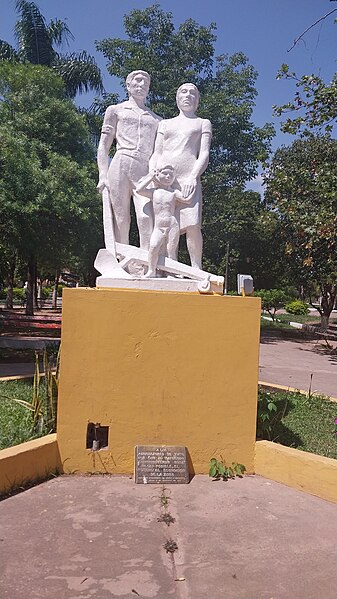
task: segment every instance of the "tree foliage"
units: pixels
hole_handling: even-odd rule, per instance
[[[289,297],[284,290],[280,289],[261,289],[255,292],[256,296],[261,298],[261,302],[262,310],[266,311],[271,317],[274,322],[277,310],[284,307],[289,299]]]
[[[337,162],[337,141],[324,137],[312,137],[296,140],[291,146],[278,149],[275,153],[266,176],[266,201],[270,209],[276,210],[280,220],[281,230],[285,245],[285,255],[294,279],[308,287],[314,280],[320,287],[322,298],[321,314],[324,327],[334,306],[337,290]]]
[[[329,134],[333,131],[337,120],[337,73],[334,74],[331,82],[327,83],[317,74],[314,74],[298,76],[295,72],[291,72],[287,64],[283,64],[277,74],[277,78],[291,80],[296,83],[296,91],[293,100],[281,106],[273,106],[275,115],[280,116],[284,114],[292,113],[281,126],[282,130],[287,133],[294,134],[300,133],[305,134],[311,133],[320,134],[324,133]],[[292,48],[302,39],[309,30],[320,22],[328,17],[337,10],[334,8],[311,25],[295,40]]]
[[[19,18],[15,27],[15,35],[17,42],[16,50],[4,40],[0,40],[0,60],[26,62],[50,67],[61,76],[65,84],[65,92],[69,97],[74,98],[76,94],[84,91],[93,90],[99,92],[103,91],[101,73],[93,57],[84,52],[67,54],[61,54],[55,49],[73,37],[66,23],[58,19],[52,20],[48,25],[36,3],[26,0],[16,0],[16,8]]]
[[[308,133],[308,131],[331,133],[337,121],[337,74],[335,74],[331,82],[327,84],[317,75],[312,74],[298,77],[295,72],[290,72],[288,65],[284,64],[279,71],[278,76],[279,79],[283,78],[295,81],[297,90],[293,100],[281,106],[274,106],[274,112],[278,117],[284,114],[293,113],[298,116],[289,116],[281,127],[283,131],[291,134],[302,133]]]
[[[205,197],[203,222],[205,265],[210,271],[215,271],[223,275],[226,269],[226,263],[228,258],[228,289],[236,289],[236,273],[252,274],[255,288],[269,287],[281,283],[284,276],[284,267],[280,245],[279,222],[275,214],[265,208],[259,193],[251,191],[245,191],[237,187]]]
[[[40,267],[53,269],[61,266],[68,256],[77,251],[80,245],[85,246],[88,238],[92,237],[91,220],[92,214],[101,213],[95,189],[95,172],[93,166],[94,153],[89,141],[89,136],[84,117],[79,115],[71,100],[64,100],[64,90],[62,80],[47,67],[4,62],[0,65],[0,92],[2,99],[0,106],[0,207],[2,216],[0,228],[1,237],[8,251],[13,250],[26,262],[38,261]]]

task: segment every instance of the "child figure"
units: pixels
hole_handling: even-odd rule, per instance
[[[167,256],[170,258],[176,260],[180,234],[179,225],[175,213],[175,208],[176,200],[185,204],[190,204],[193,193],[184,199],[182,192],[172,187],[175,177],[174,168],[170,165],[166,165],[151,172],[142,179],[136,186],[136,192],[151,199],[153,203],[154,219],[154,228],[150,238],[149,259],[149,266],[145,278],[156,277],[156,269],[159,257],[159,253],[165,241]],[[152,180],[157,187],[151,188],[147,187]]]

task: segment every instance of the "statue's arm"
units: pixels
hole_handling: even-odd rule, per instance
[[[206,121],[206,125],[204,125],[201,137],[200,150],[196,161],[193,167],[192,172],[192,177],[199,178],[206,169],[208,165],[212,134],[211,125],[209,121]]]
[[[194,189],[187,197],[184,197],[183,193],[179,190],[175,190],[175,199],[181,203],[186,204],[190,204],[193,194]]]
[[[137,184],[135,188],[136,192],[149,198],[152,199],[154,189],[152,188],[147,188],[147,186],[154,178],[156,174],[155,170],[151,170],[148,174],[143,177]]]
[[[109,165],[109,152],[112,144],[115,138],[117,121],[117,114],[114,106],[110,106],[106,111],[104,118],[100,139],[97,152],[97,161],[99,173],[99,181],[97,187],[98,190],[101,194],[105,187],[108,188],[107,176]]]
[[[149,169],[150,171],[156,169],[158,160],[162,154],[163,148],[163,142],[164,136],[163,125],[164,121],[161,121],[158,127],[155,141],[154,150],[149,162]]]
[[[197,181],[201,175],[206,169],[208,165],[209,161],[209,155],[211,143],[212,135],[211,122],[205,119],[204,120],[202,126],[202,131],[199,151],[198,156],[194,164],[190,175],[188,179],[183,186],[182,190],[184,198],[186,198],[191,195],[194,191],[197,185]]]

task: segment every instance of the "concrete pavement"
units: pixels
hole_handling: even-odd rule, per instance
[[[135,485],[130,477],[112,476],[81,476],[71,475],[53,479],[2,502],[0,513],[1,534],[0,539],[1,599],[102,599],[114,597],[131,597],[193,599],[334,599],[337,595],[336,560],[337,524],[336,505],[257,476],[250,476],[226,482],[214,482],[206,476],[196,476],[189,485],[171,485],[165,493],[168,498],[168,511],[175,520],[170,526],[158,521],[163,513],[160,497],[163,492],[159,485]],[[163,546],[169,539],[179,546],[175,553],[167,553]]]
[[[261,336],[259,367],[259,380],[308,391],[311,387],[311,392],[317,392],[328,396],[337,397],[337,354],[331,354],[325,342],[320,339],[309,340],[295,335],[289,338],[283,337],[278,333],[264,331]],[[336,347],[337,343],[330,341],[331,347]]]

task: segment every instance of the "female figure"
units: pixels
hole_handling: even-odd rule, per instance
[[[171,164],[175,171],[177,189],[181,191],[184,199],[192,195],[189,205],[177,204],[176,215],[179,224],[180,234],[186,233],[186,239],[192,267],[202,269],[202,235],[201,231],[202,209],[202,192],[200,178],[201,174],[205,171],[208,165],[212,131],[210,121],[197,117],[195,113],[199,102],[199,91],[193,83],[185,83],[178,88],[176,96],[177,105],[179,109],[179,115],[171,119],[162,120],[159,124],[157,134],[154,153],[150,161],[150,169],[158,168],[163,164]]]

